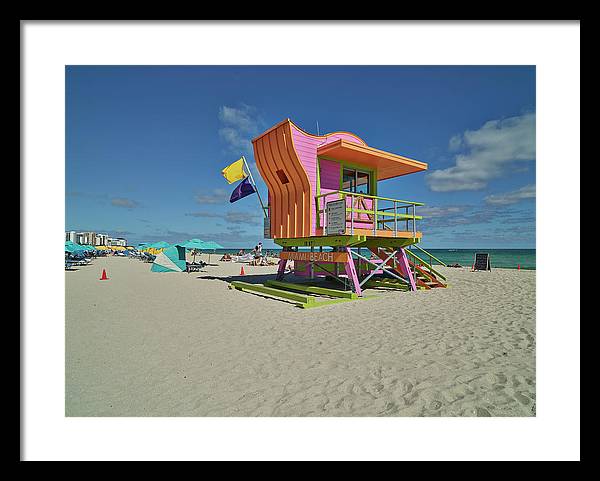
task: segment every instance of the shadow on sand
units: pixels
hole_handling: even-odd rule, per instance
[[[255,275],[251,275],[223,276],[214,276],[210,275],[200,276],[196,277],[199,279],[214,280],[224,281],[222,282],[230,283],[233,281],[239,281],[246,282],[250,284],[261,284],[268,280],[274,280],[276,276],[273,274],[257,274]]]

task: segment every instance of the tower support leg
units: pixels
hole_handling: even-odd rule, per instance
[[[346,274],[348,278],[352,283],[354,291],[357,295],[362,297],[362,291],[355,267],[355,266],[350,247],[345,247],[345,251],[347,252],[348,256],[348,261],[344,265]]]
[[[278,281],[283,279],[284,278],[285,270],[287,263],[287,259],[280,259],[279,261],[277,274],[276,278]]]
[[[404,248],[399,248],[396,256],[398,268],[402,275],[408,279],[410,285],[411,291],[416,291],[417,289],[415,280],[409,264],[407,256]]]

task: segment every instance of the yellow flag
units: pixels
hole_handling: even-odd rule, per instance
[[[243,158],[239,159],[222,170],[222,174],[228,182],[230,184],[239,180],[241,180],[247,177],[247,174],[245,173],[243,168],[244,164]]]

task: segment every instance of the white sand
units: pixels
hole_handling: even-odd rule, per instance
[[[472,272],[468,269],[440,268],[448,276],[451,288],[415,292],[365,291],[376,298],[304,310],[283,302],[229,289],[225,277],[239,275],[240,264],[217,263],[218,255],[210,259],[219,266],[208,266],[198,273],[151,273],[149,264],[125,258],[96,259],[92,264],[66,274],[66,416],[535,416],[535,271],[494,269],[490,272]],[[276,267],[246,267],[247,276],[276,273]],[[99,281],[102,268],[106,268],[110,280]]]

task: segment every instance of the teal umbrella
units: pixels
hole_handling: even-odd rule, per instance
[[[157,249],[164,249],[172,246],[168,243],[164,241],[158,241],[146,247],[151,247]]]
[[[223,246],[213,241],[209,241],[204,243],[204,249],[210,249],[214,250],[219,249],[223,249]]]
[[[89,246],[80,245],[75,243],[71,241],[66,241],[65,244],[65,252],[73,253],[78,252],[83,252],[89,250]]]
[[[195,259],[196,251],[199,250],[206,248],[206,243],[199,239],[195,238],[187,241],[178,245],[184,248],[189,250],[193,250],[193,262],[195,262]]]
[[[156,257],[151,268],[151,272],[182,272],[186,270],[185,248],[179,245],[175,245],[168,248],[159,253]]]
[[[212,250],[213,252],[213,254],[216,249],[223,249],[223,247],[219,244],[213,241],[209,241],[204,243],[204,249]],[[210,252],[209,254],[209,264],[210,262]]]
[[[186,248],[187,249],[203,249],[207,243],[199,239],[195,238],[194,238],[180,244],[177,245],[179,245]]]

